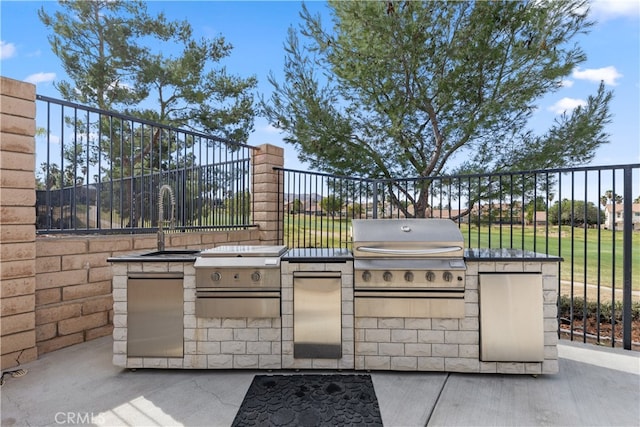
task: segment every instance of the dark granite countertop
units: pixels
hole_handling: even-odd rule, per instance
[[[464,257],[467,262],[500,261],[521,261],[556,262],[563,261],[562,257],[517,249],[496,248],[488,249],[469,248],[464,250]],[[333,262],[340,263],[353,260],[353,255],[350,250],[343,248],[294,248],[289,250],[282,255],[282,260],[297,263],[322,263]],[[109,257],[107,262],[194,262],[201,252],[197,250],[169,250],[165,251],[150,251],[119,256]]]
[[[475,261],[479,262],[486,261],[517,261],[558,262],[563,261],[562,257],[529,251],[525,251],[518,249],[497,248],[487,249],[470,248],[464,250],[464,257],[467,262],[471,262]]]
[[[353,255],[348,249],[340,248],[295,248],[289,250],[282,256],[282,260],[295,263],[326,263],[331,262],[342,263],[353,259]]]

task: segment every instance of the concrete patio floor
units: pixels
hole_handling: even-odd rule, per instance
[[[559,346],[560,374],[535,377],[487,374],[405,373],[370,372],[385,426],[481,426],[485,425],[606,426],[638,426],[640,422],[640,353],[599,347],[562,341]],[[1,390],[1,426],[95,425],[114,426],[227,426],[231,424],[254,375],[264,371],[123,370],[111,364],[112,338],[106,337],[43,355],[40,359],[21,366],[29,372],[20,378],[8,376]]]

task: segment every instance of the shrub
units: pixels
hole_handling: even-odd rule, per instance
[[[559,305],[559,311],[560,317],[570,318],[571,313],[571,298],[566,295],[561,295]],[[599,322],[611,323],[612,313],[612,302],[600,302],[600,315]],[[585,302],[583,298],[579,297],[573,297],[573,319],[583,319]],[[587,301],[586,314],[588,318],[597,318],[598,312],[598,305],[596,301]],[[632,302],[632,307],[631,314],[632,320],[640,320],[640,302]],[[615,305],[614,317],[616,322],[622,321],[622,302],[616,300]]]

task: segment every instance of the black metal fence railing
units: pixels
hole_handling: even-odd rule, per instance
[[[250,158],[253,147],[217,137],[187,130],[174,128],[132,117],[37,95],[36,162],[37,189],[36,194],[37,233],[118,233],[151,232],[157,229],[161,186],[169,185],[174,195],[176,208],[174,225],[176,230],[241,228],[252,227],[250,211],[252,203]],[[163,197],[165,222],[169,221],[170,197]]]
[[[456,220],[469,248],[518,248],[562,257],[558,280],[560,332],[572,339],[640,348],[640,343],[632,341],[632,327],[640,322],[640,217],[640,164],[556,169],[487,174],[383,180],[340,176],[275,168],[279,173],[280,228],[284,244],[290,247],[351,247],[350,222],[353,218],[435,217]],[[169,219],[169,197],[160,198],[159,188],[167,184],[174,194],[176,210],[173,224],[177,230],[251,228],[251,146],[188,130],[178,129],[113,112],[109,112],[37,95],[36,127],[37,233],[121,233],[152,232]],[[161,201],[165,217],[157,217]]]
[[[640,164],[556,169],[490,174],[433,177],[414,179],[382,180],[348,177],[279,168],[280,201],[282,208],[280,221],[283,243],[290,247],[351,247],[350,222],[352,218],[400,218],[404,217],[449,218],[457,222],[469,248],[512,248],[544,253],[562,257],[558,281],[560,332],[571,338],[632,348],[632,325],[640,323],[640,226]]]

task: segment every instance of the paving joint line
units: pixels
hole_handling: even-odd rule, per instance
[[[439,402],[443,392],[451,375],[451,373],[447,373],[445,380],[442,384],[442,385],[435,401],[428,415],[425,425],[425,427],[429,425],[430,421],[435,410]]]

